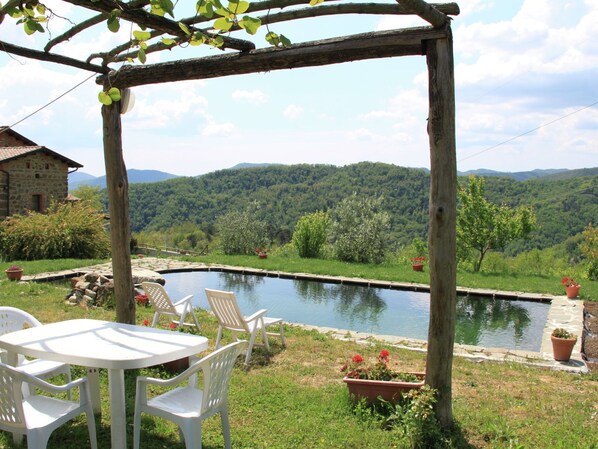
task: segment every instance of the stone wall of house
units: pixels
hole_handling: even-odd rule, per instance
[[[0,147],[6,147],[23,146],[24,142],[14,136],[9,132],[4,132],[0,133]]]
[[[8,174],[3,171],[0,171],[0,220],[6,218],[8,215]]]
[[[57,158],[42,152],[38,152],[18,158],[3,164],[2,170],[9,173],[9,187],[6,193],[8,201],[9,215],[26,212],[33,209],[34,196],[39,194],[41,211],[45,211],[52,200],[63,201],[68,193],[68,165]]]

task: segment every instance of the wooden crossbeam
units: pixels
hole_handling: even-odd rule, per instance
[[[422,0],[396,0],[397,2],[415,13],[420,17],[435,27],[441,27],[450,22],[450,18],[430,4],[429,4]]]
[[[205,79],[217,77],[295,68],[317,66],[361,60],[400,56],[424,54],[423,41],[447,37],[445,30],[426,27],[405,29],[368,33],[311,42],[295,45],[290,48],[270,48],[254,50],[249,52],[175,61],[141,66],[125,66],[118,71],[110,73],[110,85],[121,88],[160,83],[194,79]],[[106,79],[106,75],[98,78],[98,83],[103,83]]]

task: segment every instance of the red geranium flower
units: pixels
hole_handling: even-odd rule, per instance
[[[149,326],[150,323],[148,319],[144,319],[143,322],[143,326]]]
[[[173,322],[172,321],[169,325],[169,328],[173,330],[175,330],[177,328],[177,324]]]
[[[576,286],[579,285],[573,278],[564,277],[562,280],[562,284],[566,287]]]
[[[361,355],[358,354],[352,357],[352,362],[357,363],[362,363],[364,359],[363,358]]]
[[[390,355],[389,351],[385,349],[384,349],[380,352],[379,357],[381,359],[388,359]]]

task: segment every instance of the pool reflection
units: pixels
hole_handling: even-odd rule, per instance
[[[242,313],[249,314],[261,308],[267,308],[269,316],[282,317],[286,322],[299,323],[385,335],[392,335],[426,340],[429,320],[429,293],[373,288],[355,285],[324,283],[320,282],[218,272],[198,272],[165,274],[166,287],[172,297],[180,297],[193,293],[195,306],[209,309],[203,288],[211,288],[236,292]],[[539,351],[549,305],[543,303],[485,298],[471,296],[457,298],[457,316],[455,341],[462,344]]]

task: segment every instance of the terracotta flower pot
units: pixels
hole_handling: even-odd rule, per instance
[[[580,285],[576,285],[572,286],[566,286],[566,294],[567,298],[572,299],[576,298],[579,295]]]
[[[379,397],[389,402],[396,402],[401,398],[402,394],[414,389],[421,389],[424,385],[425,377],[425,373],[409,373],[415,375],[421,380],[418,382],[387,381],[381,381],[362,379],[355,379],[346,377],[342,379],[347,385],[350,394],[358,400],[362,398],[366,398],[367,402],[372,403],[376,402]]]
[[[258,254],[259,258],[264,259],[266,259],[268,255],[266,254],[268,253],[262,253],[264,252]]]
[[[189,360],[188,356],[183,358],[163,363],[162,365],[164,369],[172,373],[179,373],[183,371],[189,367]]]
[[[413,264],[412,267],[414,271],[423,271],[423,264]]]
[[[16,281],[20,280],[23,274],[23,269],[6,269],[5,272],[9,280],[13,280]]]
[[[551,336],[554,358],[557,361],[561,361],[566,362],[570,360],[571,354],[578,338],[569,339],[559,338]]]

